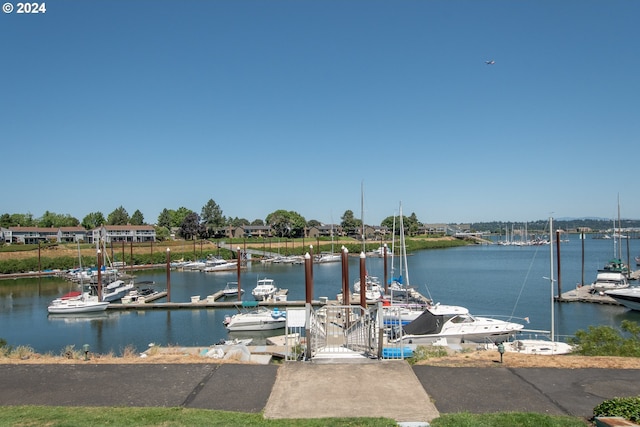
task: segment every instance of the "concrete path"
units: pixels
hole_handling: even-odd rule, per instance
[[[280,367],[271,395],[267,403],[264,414],[266,418],[312,418],[335,417],[384,417],[391,418],[399,422],[428,422],[439,416],[438,410],[432,403],[411,368],[406,362],[396,361],[375,361],[368,363],[288,363]]]

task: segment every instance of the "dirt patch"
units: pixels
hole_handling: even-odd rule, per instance
[[[640,369],[640,358],[591,356],[567,355],[532,355],[516,353],[504,353],[502,365],[500,361],[500,354],[496,351],[482,350],[453,353],[443,357],[431,358],[418,362],[419,365],[451,367],[536,367],[573,369],[582,368]]]

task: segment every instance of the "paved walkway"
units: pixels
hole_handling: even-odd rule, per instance
[[[527,411],[550,414],[560,414],[591,418],[593,407],[605,400],[619,396],[636,396],[640,394],[640,370],[524,368],[453,368],[422,366],[409,366],[405,361],[369,361],[365,363],[292,362],[281,365],[212,364],[93,364],[88,363],[50,365],[0,364],[0,405],[186,407],[254,413],[263,412],[266,418],[308,418],[341,416],[364,417],[388,417],[400,422],[429,422],[441,413],[466,412]]]

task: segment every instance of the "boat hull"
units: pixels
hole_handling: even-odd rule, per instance
[[[606,291],[605,294],[609,296],[615,300],[619,303],[632,310],[640,311],[640,288],[629,288],[625,289],[615,290]]]
[[[64,314],[87,313],[105,311],[110,302],[84,301],[62,300],[60,301],[54,301],[48,308],[48,313],[53,314]]]

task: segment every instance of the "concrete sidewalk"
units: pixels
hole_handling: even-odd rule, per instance
[[[615,397],[640,396],[640,370],[525,368],[455,368],[424,366],[410,366],[404,361],[372,361],[362,363],[346,362],[292,362],[281,365],[213,364],[90,364],[0,364],[0,405],[182,407],[254,413],[263,412],[266,418],[367,417],[388,417],[400,422],[428,422],[443,413],[466,412],[474,413],[516,411],[569,415],[590,418],[594,407],[603,401]]]

